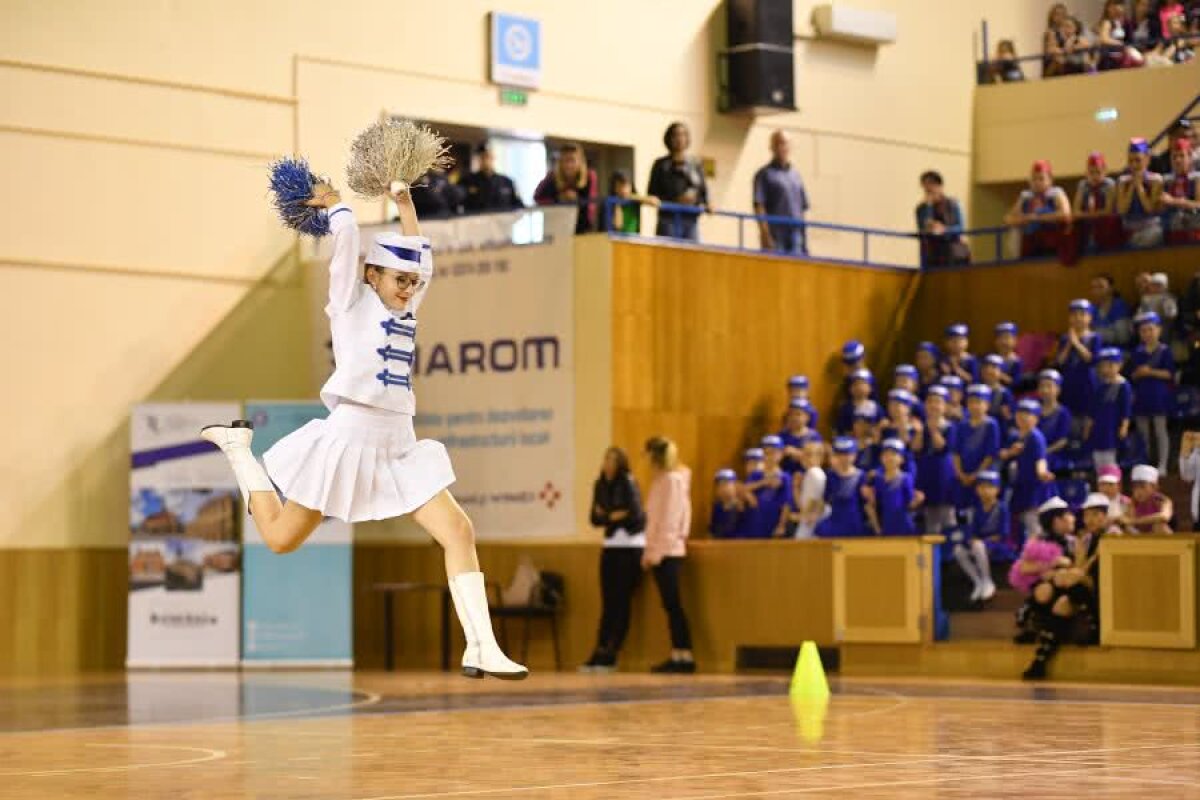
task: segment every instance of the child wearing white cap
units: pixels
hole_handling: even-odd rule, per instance
[[[353,212],[329,184],[317,184],[308,205],[325,209],[333,237],[329,297],[325,310],[330,320],[336,368],[320,393],[331,413],[327,419],[313,421],[276,443],[264,456],[266,472],[250,452],[253,425],[245,420],[206,427],[201,435],[225,452],[259,531],[274,552],[289,552],[300,546],[327,515],[350,522],[383,519],[410,514],[443,547],[450,592],[467,642],[461,669],[465,676],[523,679],[529,671],[505,657],[493,634],[483,574],[479,570],[472,523],[447,489],[455,478],[445,447],[436,441],[416,439],[413,428],[415,401],[410,376],[415,351],[416,315],[433,274],[430,242],[421,236],[417,214],[407,189],[392,195],[399,209],[402,233],[378,233],[368,249],[365,266],[360,266],[360,236]],[[272,482],[288,499],[282,504]]]
[[[1174,323],[1178,315],[1178,303],[1176,297],[1168,291],[1169,279],[1167,274],[1163,272],[1157,272],[1149,274],[1149,279],[1146,284],[1146,291],[1142,294],[1140,302],[1136,311],[1138,314],[1151,312],[1159,315],[1164,329],[1164,339],[1170,341],[1170,333],[1174,328]]]
[[[1174,514],[1172,501],[1160,491],[1158,486],[1159,474],[1154,467],[1147,465],[1139,465],[1134,467],[1131,473],[1133,509],[1130,520],[1130,533],[1172,534],[1170,522]]]
[[[1127,526],[1132,512],[1132,500],[1121,492],[1122,471],[1120,467],[1114,464],[1103,467],[1097,473],[1097,493],[1104,495],[1108,501],[1107,517],[1109,522],[1108,531],[1117,534],[1123,533]]]

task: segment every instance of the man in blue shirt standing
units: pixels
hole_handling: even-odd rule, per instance
[[[783,130],[776,130],[769,139],[773,159],[755,174],[753,188],[753,202],[755,214],[791,218],[797,220],[797,224],[759,222],[761,245],[764,250],[795,255],[807,255],[808,251],[803,223],[804,215],[810,206],[801,176],[790,163],[790,137]]]

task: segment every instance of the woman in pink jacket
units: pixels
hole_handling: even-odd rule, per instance
[[[674,442],[663,437],[654,437],[647,441],[645,451],[651,463],[653,476],[646,503],[645,549],[642,558],[642,569],[652,569],[669,622],[672,645],[671,657],[651,670],[657,673],[692,673],[696,670],[692,649],[689,625],[680,599],[679,578],[691,524],[690,469],[678,463],[678,451]]]

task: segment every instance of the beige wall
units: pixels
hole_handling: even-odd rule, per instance
[[[691,123],[699,153],[716,158],[715,205],[747,210],[751,174],[765,159],[768,131],[779,125],[796,134],[795,161],[809,181],[816,219],[893,226],[909,226],[916,172],[931,166],[944,170],[953,194],[967,195],[974,34],[983,15],[1023,40],[1040,29],[1044,2],[856,0],[856,6],[890,8],[899,15],[900,43],[878,51],[802,40],[796,49],[798,112],[752,122],[715,115],[714,56],[724,35],[723,6],[716,0],[590,4],[543,0],[515,0],[503,9],[533,14],[544,22],[546,78],[526,108],[499,107],[496,90],[486,82],[485,16],[493,4],[468,0],[434,3],[389,0],[166,3],[149,0],[0,0],[0,170],[10,194],[0,221],[0,276],[10,308],[0,319],[0,367],[8,382],[2,418],[14,421],[0,456],[0,547],[121,546],[124,542],[129,406],[147,398],[266,396],[303,397],[315,391],[302,343],[232,347],[230,333],[254,329],[269,336],[305,337],[303,315],[282,307],[301,300],[292,283],[259,282],[288,263],[292,239],[275,224],[265,201],[265,162],[298,148],[324,169],[338,173],[349,137],[385,110],[467,125],[536,130],[633,146],[641,186],[669,120]],[[798,29],[805,34],[811,2],[796,2]],[[706,221],[714,238],[733,235]]]
[[[1079,76],[982,87],[975,99],[975,179],[982,184],[1024,182],[1034,159],[1049,158],[1059,176],[1082,176],[1089,151],[1098,150],[1105,153],[1111,169],[1118,169],[1124,161],[1128,140],[1134,136],[1153,137],[1168,125],[1196,95],[1200,87],[1200,60],[1169,68],[1116,70],[1089,76]],[[1094,115],[1102,108],[1116,108],[1120,116],[1114,121],[1098,122]]]

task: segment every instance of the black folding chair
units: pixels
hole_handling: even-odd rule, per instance
[[[562,671],[562,664],[558,631],[558,615],[565,601],[565,579],[561,573],[541,571],[527,603],[523,605],[504,605],[498,585],[492,584],[494,600],[491,610],[492,616],[499,621],[501,642],[507,651],[507,620],[518,619],[523,621],[520,661],[527,661],[531,627],[534,622],[540,620],[549,621],[554,650],[556,670]]]

